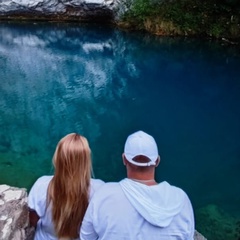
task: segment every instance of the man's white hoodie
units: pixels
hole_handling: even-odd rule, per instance
[[[162,182],[156,185],[148,186],[143,184],[126,178],[118,183],[106,183],[95,195],[90,203],[83,222],[80,236],[81,240],[92,240],[96,239],[107,240],[193,240],[194,230],[194,217],[191,203],[187,195],[182,189],[172,186],[166,182]]]
[[[120,184],[124,193],[132,205],[139,213],[144,219],[150,223],[155,226],[162,227],[167,227],[172,222],[173,218],[181,212],[185,203],[186,199],[186,194],[180,189],[176,187],[170,185],[165,181],[157,185],[149,186],[134,181],[129,179],[125,179],[120,182]]]

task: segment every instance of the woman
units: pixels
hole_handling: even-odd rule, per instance
[[[79,238],[79,231],[89,200],[93,194],[104,182],[100,180],[91,179],[92,164],[91,161],[91,151],[86,138],[76,133],[72,133],[67,135],[58,142],[53,158],[53,163],[55,170],[54,176],[43,176],[38,179],[33,186],[29,194],[28,198],[30,225],[36,227],[35,237],[34,240],[53,240],[62,239],[66,240]]]

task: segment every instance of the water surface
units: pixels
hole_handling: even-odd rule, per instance
[[[56,145],[60,138],[71,132],[79,132],[88,138],[93,154],[93,161],[95,176],[106,181],[118,181],[126,176],[121,160],[124,142],[128,134],[141,129],[154,136],[158,144],[162,162],[157,169],[156,176],[158,181],[165,180],[184,189],[188,194],[192,201],[196,217],[196,228],[210,239],[240,239],[240,186],[240,142],[239,138],[240,130],[240,62],[239,47],[201,40],[162,38],[140,33],[119,31],[105,26],[91,25],[36,23],[30,24],[0,23],[0,128],[0,183],[29,188],[39,176],[53,173],[51,161]]]

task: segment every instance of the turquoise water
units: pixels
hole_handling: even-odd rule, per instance
[[[29,188],[39,176],[52,173],[51,159],[56,145],[60,138],[71,132],[79,132],[88,138],[93,154],[93,161],[95,176],[106,181],[117,181],[125,177],[125,171],[121,161],[124,143],[128,134],[140,129],[152,134],[158,143],[161,161],[156,173],[158,181],[165,180],[184,189],[192,200],[196,218],[196,228],[210,239],[239,239],[240,235],[240,139],[240,48],[236,46],[226,46],[221,43],[194,39],[162,38],[140,33],[115,30],[105,26],[91,25],[36,23],[32,24],[0,23],[0,128],[0,183]]]

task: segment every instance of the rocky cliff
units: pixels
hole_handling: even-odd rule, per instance
[[[90,21],[98,21],[111,22],[117,20],[121,14],[125,12],[126,8],[125,4],[121,3],[121,5],[118,0],[0,0],[0,18],[3,19],[23,18],[24,19],[33,19],[40,20],[38,19],[61,20]]]

